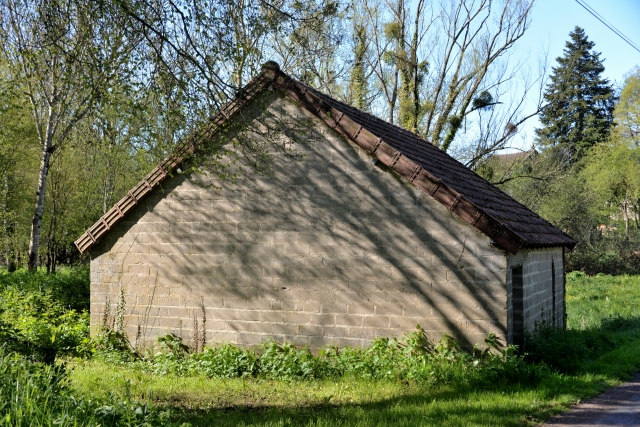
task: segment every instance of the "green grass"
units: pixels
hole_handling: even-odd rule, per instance
[[[194,426],[414,426],[418,425],[475,426],[512,426],[535,425],[564,410],[570,405],[597,394],[640,370],[640,324],[636,320],[640,298],[640,277],[585,276],[573,273],[568,275],[567,292],[568,323],[572,329],[568,338],[589,341],[605,336],[614,341],[605,352],[595,345],[593,356],[581,360],[575,375],[551,372],[535,385],[522,384],[486,386],[470,385],[459,382],[450,386],[413,381],[393,380],[377,380],[349,377],[333,379],[302,381],[287,381],[256,379],[209,379],[203,376],[149,375],[147,371],[131,366],[117,367],[97,361],[78,362],[71,375],[72,384],[80,394],[102,398],[132,395],[142,399],[152,399],[152,403],[171,412],[171,420],[176,423],[187,422]],[[611,331],[603,329],[602,321],[620,316],[629,323]],[[567,345],[562,336],[557,345]]]
[[[568,274],[567,294],[568,331],[550,331],[536,351],[549,357],[550,370],[526,364],[516,357],[507,365],[498,357],[477,367],[470,356],[443,351],[427,360],[428,369],[421,369],[413,362],[402,362],[404,356],[384,348],[349,354],[339,363],[369,363],[368,369],[345,369],[321,379],[296,379],[298,374],[290,372],[287,379],[273,379],[302,360],[315,367],[308,355],[280,349],[269,361],[259,361],[260,369],[244,378],[217,379],[207,377],[224,371],[222,360],[239,358],[230,348],[228,353],[211,353],[209,359],[192,358],[169,351],[162,356],[135,363],[123,358],[66,359],[67,373],[21,359],[0,358],[0,426],[52,425],[55,420],[61,425],[146,426],[438,426],[514,426],[535,425],[581,400],[595,395],[640,370],[640,276],[605,276],[587,277],[579,273]],[[87,269],[62,272],[54,276],[0,273],[0,316],[7,328],[4,334],[14,334],[28,343],[48,342],[50,334],[56,333],[56,344],[64,332],[69,338],[86,327],[86,319],[77,314],[69,316],[65,310],[81,310],[83,298],[75,298],[76,291],[86,292]],[[416,375],[401,375],[389,368],[401,362]],[[56,330],[43,328],[50,321],[60,322]],[[209,371],[196,370],[203,359]],[[377,375],[377,370],[394,374]],[[66,354],[86,354],[69,350]],[[194,369],[182,369],[190,363]]]
[[[201,377],[150,376],[137,369],[125,367],[115,370],[110,365],[94,361],[79,363],[74,367],[71,378],[78,393],[100,398],[133,396],[139,399],[152,399],[152,403],[162,408],[171,408],[173,422],[188,422],[194,426],[409,426],[423,425],[470,426],[508,426],[533,425],[573,403],[596,394],[616,382],[613,375],[590,374],[573,376],[551,374],[535,387],[520,385],[475,390],[471,387],[432,387],[420,383],[382,380],[366,380],[347,377],[333,380],[296,382],[252,379],[209,379]],[[613,374],[621,375],[629,371],[621,370]],[[635,348],[636,355],[640,355],[640,348]]]
[[[567,273],[566,303],[567,307],[567,327],[571,329],[582,329],[600,326],[600,322],[606,318],[620,316],[624,318],[636,317],[640,316],[640,276],[632,276],[624,275],[620,276],[598,275],[589,277],[579,272]]]

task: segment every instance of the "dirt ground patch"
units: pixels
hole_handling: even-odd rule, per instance
[[[573,426],[640,426],[640,374],[636,374],[632,380],[621,385],[615,387],[594,398],[588,400],[575,406],[567,412],[554,417],[542,426],[552,426],[556,427]]]

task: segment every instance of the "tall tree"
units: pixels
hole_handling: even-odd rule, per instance
[[[616,124],[616,132],[619,137],[633,143],[636,147],[640,147],[640,67],[637,67],[626,76],[624,84],[620,94],[620,98],[614,110],[614,116]]]
[[[613,122],[613,112],[616,100],[613,88],[609,81],[601,76],[605,68],[598,52],[593,52],[594,42],[589,41],[583,29],[577,26],[570,34],[571,41],[567,41],[563,56],[557,58],[558,66],[553,68],[544,96],[546,103],[540,115],[541,128],[535,130],[539,142],[544,146],[557,148],[569,164],[573,164],[585,155],[590,147],[607,139]]]
[[[27,251],[25,238],[28,233],[29,213],[32,202],[32,189],[35,185],[38,157],[38,143],[34,128],[30,121],[30,111],[28,102],[22,95],[24,89],[6,73],[7,67],[5,63],[0,60],[0,98],[2,102],[0,109],[0,248],[9,271],[13,270],[19,260]]]
[[[595,191],[600,199],[596,205],[609,219],[614,213],[612,209],[619,209],[625,224],[624,239],[629,240],[629,221],[632,216],[637,219],[638,211],[634,212],[637,206],[637,202],[640,195],[640,149],[629,145],[623,140],[614,138],[607,142],[597,145],[586,159],[586,166],[581,172],[589,183],[591,189]]]
[[[420,134],[445,151],[454,151],[472,167],[496,150],[504,148],[515,135],[520,125],[538,113],[538,107],[524,114],[524,101],[520,102],[512,95],[521,91],[526,94],[534,86],[529,82],[517,82],[521,64],[511,58],[515,45],[530,26],[533,0],[425,0],[411,2],[407,0],[359,0],[370,48],[367,57],[367,66],[371,75],[372,96],[379,95],[371,103],[373,111],[386,116],[388,120]],[[490,119],[477,117],[477,112],[495,107]],[[458,146],[454,144],[464,132],[464,142]],[[487,125],[498,130],[487,132],[481,128]],[[508,106],[503,98],[516,99]]]
[[[367,88],[366,65],[365,63],[367,50],[367,38],[365,27],[354,19],[354,60],[350,76],[349,91],[350,101],[353,105],[362,110],[367,110]]]
[[[38,253],[48,174],[54,152],[65,143],[74,127],[92,111],[102,95],[113,81],[121,76],[128,64],[128,54],[136,44],[132,39],[125,38],[110,9],[93,1],[62,0],[58,1],[8,0],[0,3],[0,34],[4,42],[1,51],[11,68],[11,77],[25,88],[41,150],[41,155],[34,213],[32,219],[28,259],[28,270],[33,270],[37,267]]]

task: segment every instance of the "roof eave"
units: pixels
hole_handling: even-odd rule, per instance
[[[338,110],[327,105],[304,86],[299,84],[280,71],[273,82],[276,87],[339,133],[363,149],[379,161],[429,195],[512,254],[516,254],[527,242],[499,221],[480,209],[464,197],[397,150]]]
[[[327,104],[304,85],[296,81],[281,71],[275,62],[266,62],[263,67],[262,72],[255,78],[213,117],[208,122],[201,132],[197,132],[180,145],[110,210],[82,235],[75,243],[81,253],[85,252],[98,242],[103,236],[144,198],[149,194],[179,166],[192,156],[200,145],[213,137],[222,125],[236,114],[252,99],[264,89],[273,86],[338,132],[443,205],[462,219],[490,238],[498,245],[514,255],[523,247],[528,247],[531,243],[498,220],[477,206],[416,163],[340,111]],[[572,242],[567,245],[550,243],[550,246],[563,246],[571,248],[575,247],[575,241],[566,236]]]
[[[168,156],[94,224],[81,235],[74,243],[81,254],[85,253],[105,235],[141,201],[155,189],[183,163],[193,156],[200,145],[209,140],[217,133],[222,125],[235,115],[251,100],[271,83],[276,75],[273,65],[268,62],[263,66],[263,71],[250,82],[229,102],[219,110],[217,114],[213,116],[201,130],[197,131],[176,147],[174,151]]]

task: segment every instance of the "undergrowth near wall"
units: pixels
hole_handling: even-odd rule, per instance
[[[85,426],[131,426],[148,427],[160,425],[171,426],[175,424],[170,421],[171,411],[159,409],[150,404],[148,399],[143,403],[138,401],[129,393],[120,394],[97,400],[81,397],[70,388],[68,375],[64,364],[53,366],[31,361],[16,353],[0,348],[0,426],[23,426],[27,427],[54,426],[66,427]]]
[[[34,360],[52,364],[56,356],[88,356],[91,352],[92,345],[89,335],[89,270],[85,267],[72,269],[70,268],[51,274],[40,271],[33,273],[22,270],[12,273],[0,270],[0,338],[8,348]]]
[[[415,332],[398,339],[378,338],[370,346],[363,348],[324,348],[315,355],[308,349],[268,340],[257,349],[243,348],[228,344],[210,347],[201,352],[191,353],[178,337],[170,335],[160,337],[155,351],[142,357],[131,356],[115,358],[111,353],[98,350],[97,357],[106,357],[109,361],[120,360],[120,362],[157,375],[204,376],[211,378],[257,378],[287,380],[311,380],[347,377],[365,379],[408,380],[432,384],[473,384],[480,386],[502,383],[508,384],[519,383],[534,384],[548,372],[546,366],[528,364],[513,346],[504,347],[491,333],[482,346],[478,346],[471,352],[463,351],[456,340],[446,334],[438,343],[432,343],[424,331],[418,326]]]
[[[591,371],[593,365],[600,357],[640,338],[640,276],[613,276],[601,274],[594,276],[588,276],[584,273],[575,271],[567,274],[566,300],[567,310],[567,329],[561,329],[542,324],[528,334],[525,348],[526,360],[532,363],[543,364],[561,373],[572,374]]]
[[[376,424],[413,425],[419,419],[445,425],[519,425],[528,415],[532,420],[543,419],[557,407],[591,395],[640,367],[640,277],[586,276],[580,272],[567,274],[567,331],[541,324],[527,336],[525,350],[505,346],[492,335],[472,351],[464,351],[452,336],[433,342],[419,327],[411,334],[395,339],[379,338],[366,348],[325,348],[316,354],[304,348],[268,341],[259,348],[250,349],[222,343],[194,351],[171,333],[159,338],[153,351],[136,353],[115,324],[105,326],[101,334],[89,339],[87,302],[77,295],[88,297],[88,269],[70,269],[53,274],[0,273],[0,426],[45,425],[200,425],[243,425],[248,418],[256,425],[309,425],[311,418],[331,425],[347,416],[352,418],[345,425],[363,426]],[[218,394],[226,383],[232,388],[225,397]],[[308,390],[303,394],[273,391],[292,389]],[[261,405],[276,405],[264,413]],[[480,418],[483,408],[492,408]],[[312,410],[296,409],[297,404]],[[359,416],[365,407],[366,418]],[[74,366],[69,373],[64,366]]]

